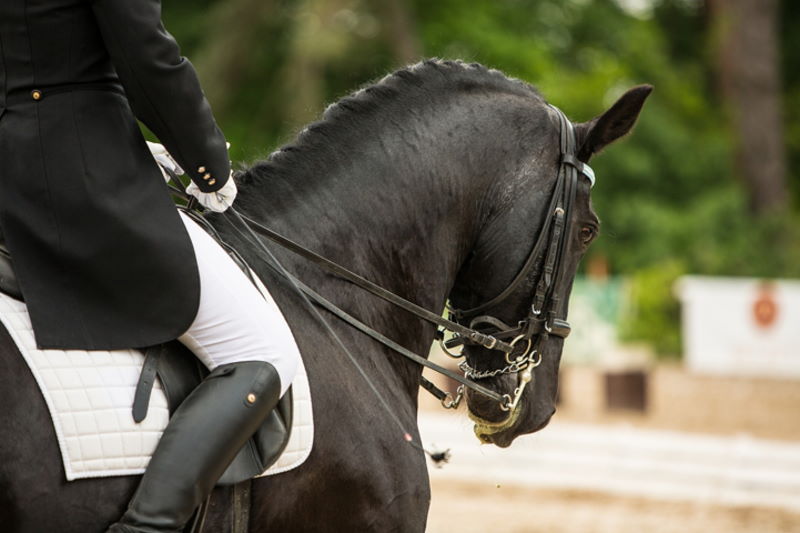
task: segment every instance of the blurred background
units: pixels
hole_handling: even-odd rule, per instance
[[[573,532],[616,531],[800,531],[800,281],[800,223],[800,2],[769,0],[171,0],[164,3],[164,20],[196,67],[220,123],[232,145],[233,160],[246,163],[265,157],[320,114],[327,104],[401,66],[430,56],[479,62],[530,82],[575,121],[587,120],[601,112],[632,84],[651,83],[656,87],[633,134],[591,162],[599,176],[592,200],[604,224],[601,236],[584,259],[570,305],[574,334],[565,344],[559,412],[545,432],[519,440],[507,451],[479,447],[464,413],[441,413],[425,398],[420,423],[429,445],[452,449],[451,463],[431,470],[434,492],[429,531]]]

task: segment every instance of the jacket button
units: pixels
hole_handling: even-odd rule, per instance
[[[216,182],[216,180],[214,179],[210,179],[212,180],[208,181],[208,185],[209,185],[213,186]]]
[[[207,173],[203,175],[203,179],[206,180],[210,180],[211,178],[211,174],[209,173]]]
[[[204,173],[206,172],[206,168],[205,166],[201,166],[197,168],[198,173]]]
[[[31,93],[32,98],[37,101],[41,99],[42,95],[42,92],[39,90],[33,90]]]

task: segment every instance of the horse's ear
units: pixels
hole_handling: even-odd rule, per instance
[[[640,85],[630,89],[624,94],[603,114],[587,122],[575,125],[578,142],[583,142],[578,152],[578,158],[587,163],[591,156],[629,132],[635,123],[645,101],[653,89],[653,85]]]

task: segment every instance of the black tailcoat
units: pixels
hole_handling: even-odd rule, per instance
[[[216,191],[227,181],[230,168],[224,137],[217,127],[194,70],[160,22],[160,0],[0,0],[0,219],[40,347],[98,349],[141,347],[173,339],[185,332],[196,315],[199,297],[199,279],[192,245],[139,129],[136,118],[150,128],[203,191]]]

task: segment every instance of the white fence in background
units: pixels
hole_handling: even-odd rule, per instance
[[[518,438],[509,449],[479,444],[472,432],[472,425],[463,413],[434,413],[422,412],[419,420],[423,443],[428,447],[451,448],[451,461],[441,468],[429,468],[432,479],[543,488],[588,490],[657,499],[680,500],[711,504],[777,507],[800,511],[800,444],[758,439],[745,436],[723,437],[640,429],[624,426],[601,426],[555,422],[539,433]]]
[[[767,281],[749,278],[719,278],[687,276],[680,279],[676,285],[676,291],[682,303],[682,330],[685,360],[689,370],[711,374],[800,378],[800,281]]]

